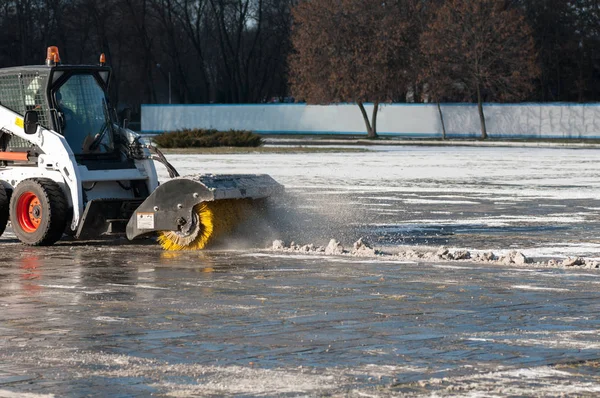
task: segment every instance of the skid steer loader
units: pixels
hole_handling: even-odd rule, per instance
[[[62,65],[57,47],[49,47],[45,65],[17,67],[0,69],[0,236],[10,220],[15,235],[24,244],[36,246],[52,245],[66,234],[79,239],[92,239],[102,235],[125,234],[129,240],[156,233],[163,248],[170,250],[202,249],[217,237],[228,232],[261,200],[283,191],[283,187],[268,175],[198,175],[181,178],[158,149],[147,143],[137,134],[127,128],[127,120],[119,121],[107,95],[111,73],[102,54],[99,65]],[[154,161],[162,162],[172,178],[160,186]]]

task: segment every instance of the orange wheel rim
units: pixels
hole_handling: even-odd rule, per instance
[[[24,192],[19,198],[17,204],[17,218],[20,228],[27,233],[32,233],[38,230],[42,221],[42,205],[37,195],[32,192]]]

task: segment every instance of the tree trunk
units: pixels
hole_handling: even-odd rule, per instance
[[[481,137],[482,139],[486,139],[488,138],[484,114],[483,109],[481,94],[481,90],[479,84],[477,86],[478,108],[480,118],[481,128]]]
[[[379,107],[379,102],[375,101],[372,116],[372,131],[373,135],[368,138],[376,138],[378,137],[377,130],[377,119]]]
[[[361,111],[367,130],[367,137],[370,138],[377,138],[377,134],[375,129],[372,126],[370,122],[363,103],[358,101],[358,105]],[[374,110],[374,117],[376,117],[376,109],[378,108],[378,104],[377,104]],[[374,119],[375,121],[375,125],[374,125],[376,128],[376,120]]]
[[[443,114],[440,103],[441,102],[437,101],[437,106],[440,118],[442,129],[442,139],[445,140],[446,140],[446,132],[444,119]]]

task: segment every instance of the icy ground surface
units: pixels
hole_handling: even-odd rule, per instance
[[[164,253],[149,240],[130,245],[126,241],[63,242],[51,248],[27,248],[17,243],[10,232],[0,239],[0,397],[99,396],[381,396],[598,396],[600,392],[600,321],[600,269],[507,266],[466,261],[407,261],[393,255],[362,257],[276,252],[269,249],[273,239],[325,246],[331,237],[349,246],[361,235],[382,250],[392,252],[399,246],[463,249],[501,253],[517,249],[531,257],[558,258],[569,256],[599,257],[599,252],[598,150],[398,147],[351,154],[168,156],[183,174],[207,171],[218,173],[268,173],[288,187],[286,202],[274,207],[277,225],[228,245],[228,249],[193,253]]]
[[[381,147],[367,153],[256,155],[252,156],[234,155],[207,156],[173,155],[169,157],[183,175],[202,171],[216,173],[267,173],[285,185],[297,210],[286,231],[296,226],[299,231],[288,232],[286,237],[300,244],[326,245],[328,238],[335,238],[347,245],[364,235],[374,244],[386,247],[401,245],[437,246],[504,252],[517,249],[530,257],[554,257],[581,256],[598,259],[600,255],[600,149],[426,147]],[[168,178],[163,171],[161,178]]]

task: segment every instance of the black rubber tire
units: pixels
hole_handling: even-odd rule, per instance
[[[62,236],[66,226],[67,218],[68,203],[64,193],[57,183],[49,179],[43,178],[25,180],[18,184],[14,190],[10,202],[10,218],[12,221],[12,229],[19,240],[26,245],[35,246],[50,246],[57,242]],[[35,194],[39,200],[41,209],[41,214],[40,223],[36,230],[32,232],[28,232],[24,230],[19,221],[17,215],[17,208],[20,196],[30,192]]]
[[[0,236],[2,236],[6,228],[8,222],[9,214],[9,200],[7,191],[0,181]]]

